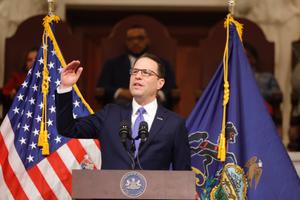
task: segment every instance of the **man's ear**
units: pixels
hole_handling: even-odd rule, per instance
[[[165,79],[163,78],[159,78],[159,79],[157,83],[157,90],[159,90],[163,87],[165,83]]]

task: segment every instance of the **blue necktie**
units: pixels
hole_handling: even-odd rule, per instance
[[[138,115],[134,123],[132,131],[132,137],[135,138],[138,136],[138,132],[140,123],[145,120],[144,119],[143,114],[147,112],[146,111],[143,107],[140,107],[137,111]],[[140,139],[136,140],[135,141],[135,158],[137,155],[140,143]]]

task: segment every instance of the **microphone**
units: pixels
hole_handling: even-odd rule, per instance
[[[128,122],[124,120],[125,121],[121,121],[120,124],[120,128],[119,132],[120,138],[122,143],[126,145],[127,139],[131,139],[131,137],[129,131],[130,130],[129,127]]]
[[[141,143],[145,143],[147,140],[149,136],[148,127],[148,125],[146,121],[142,121],[139,126],[138,134],[138,138],[142,139],[141,140]]]
[[[134,155],[135,147],[134,141],[132,137],[131,138],[130,129],[128,123],[126,120],[124,120],[120,122],[120,126],[119,135],[122,143],[131,160],[131,168],[134,169],[135,167],[135,163],[133,155]],[[128,150],[127,145],[127,139],[131,140],[132,142],[131,141],[130,151]]]

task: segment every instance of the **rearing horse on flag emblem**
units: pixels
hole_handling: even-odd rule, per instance
[[[198,132],[191,133],[189,136],[189,142],[191,146],[191,156],[199,156],[204,157],[203,164],[204,173],[205,177],[209,177],[209,172],[208,168],[210,164],[211,165],[214,160],[219,161],[217,157],[218,153],[218,144],[214,143],[207,138],[209,138],[209,134],[207,132],[203,131],[196,131]],[[227,142],[232,144],[236,142],[236,138],[238,134],[237,130],[233,123],[231,122],[227,122],[226,127],[226,138]],[[235,165],[237,162],[234,153],[230,151],[226,152],[226,157],[230,159]],[[194,143],[198,144],[197,145],[193,146]]]

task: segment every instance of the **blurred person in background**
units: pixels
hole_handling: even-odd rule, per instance
[[[24,61],[21,68],[18,71],[14,72],[5,84],[1,90],[2,102],[4,108],[3,117],[6,114],[18,90],[24,81],[26,77],[28,72],[32,67],[34,63],[35,59],[37,55],[37,48],[31,48],[31,49],[27,51],[24,57]]]
[[[293,70],[292,77],[292,86],[293,90],[292,101],[293,106],[292,111],[291,121],[291,125],[289,133],[289,140],[288,149],[291,151],[300,151],[300,43],[299,46],[293,49],[297,58],[298,62]]]
[[[124,54],[120,55],[105,62],[100,78],[98,82],[97,87],[104,88],[104,104],[110,103],[125,104],[131,103],[132,97],[128,88],[129,82],[130,77],[129,72],[137,58],[148,52],[151,41],[146,30],[143,26],[139,25],[133,25],[126,30],[126,39],[125,43],[127,50]],[[166,61],[160,58],[166,70],[165,83],[164,87],[158,92],[158,101],[166,107],[172,110],[173,104],[171,94],[171,90],[177,88],[174,74],[169,63]]]
[[[276,126],[278,131],[281,135],[282,131],[281,120],[281,112],[279,108],[279,104],[281,103],[282,99],[282,93],[278,83],[273,73],[263,71],[259,70],[262,69],[259,65],[259,56],[256,50],[253,46],[248,43],[244,43],[244,48],[250,64],[254,73],[257,85],[258,85],[260,92],[265,101],[265,104]]]

